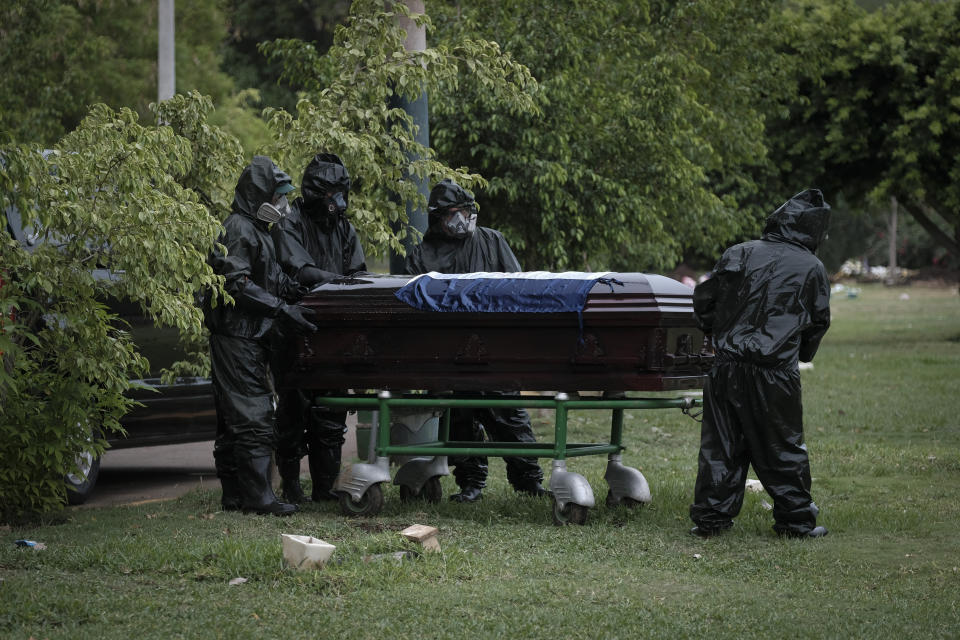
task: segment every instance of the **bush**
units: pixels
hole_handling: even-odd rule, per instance
[[[0,150],[4,160],[0,178],[0,205],[5,211],[17,208],[33,242],[20,243],[5,232],[0,240],[0,261],[6,273],[0,295],[0,309],[5,317],[0,343],[3,361],[0,377],[0,516],[11,518],[60,506],[64,497],[63,474],[76,470],[76,457],[81,451],[103,452],[102,434],[120,431],[119,418],[134,404],[124,394],[149,367],[126,331],[104,304],[111,299],[137,303],[158,325],[177,327],[187,338],[202,335],[202,313],[194,304],[194,293],[201,288],[222,291],[221,279],[213,275],[205,260],[221,229],[216,211],[217,191],[208,184],[205,207],[195,189],[180,184],[195,181],[193,170],[203,159],[204,175],[234,177],[239,159],[239,144],[223,145],[214,153],[195,154],[194,149],[210,136],[210,128],[202,125],[211,107],[208,99],[195,95],[178,97],[182,120],[179,130],[198,132],[191,140],[167,126],[141,126],[135,113],[127,109],[115,112],[101,104],[94,107],[79,128],[62,139],[50,152],[41,154],[31,147],[13,146]]]

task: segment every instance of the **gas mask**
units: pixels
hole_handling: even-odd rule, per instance
[[[311,218],[325,230],[329,231],[338,220],[342,219],[345,215],[347,207],[347,202],[345,194],[339,191],[325,193],[319,197],[309,202],[305,202],[303,209]]]
[[[456,239],[463,239],[474,233],[476,228],[477,214],[476,208],[471,205],[464,205],[451,208],[444,213],[441,220],[441,228],[446,236]]]
[[[269,224],[272,224],[277,222],[288,214],[290,210],[289,204],[285,195],[275,196],[272,203],[265,202],[257,209],[256,218]]]
[[[326,211],[326,215],[333,218],[337,218],[341,217],[345,214],[347,207],[347,203],[344,194],[338,191],[337,192],[329,193],[321,199],[323,209]]]

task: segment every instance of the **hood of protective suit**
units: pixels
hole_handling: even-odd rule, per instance
[[[428,203],[428,213],[432,215],[438,215],[447,209],[454,206],[472,205],[475,204],[474,195],[470,192],[450,179],[444,179],[436,185],[431,191]]]
[[[431,190],[428,202],[428,236],[447,237],[450,241],[458,242],[473,234],[476,228],[476,206],[473,194],[450,179],[444,179]],[[445,221],[445,216],[452,207],[470,207],[473,213],[472,218],[461,216],[459,221]]]
[[[256,214],[261,204],[272,201],[274,193],[279,186],[284,183],[291,183],[291,177],[277,167],[268,156],[255,156],[250,164],[243,170],[236,187],[232,210],[253,220],[257,221]]]
[[[315,155],[304,171],[301,186],[301,191],[304,202],[309,203],[318,200],[331,191],[344,191],[344,199],[352,186],[349,174],[339,157],[334,154],[323,153]]]
[[[763,233],[763,239],[779,239],[804,246],[814,253],[826,235],[830,217],[830,206],[824,200],[822,192],[818,189],[809,189],[795,195],[782,205],[767,218]]]

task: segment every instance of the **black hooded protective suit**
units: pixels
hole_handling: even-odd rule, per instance
[[[429,206],[429,227],[420,244],[412,248],[406,259],[406,273],[415,275],[433,271],[441,273],[506,272],[520,272],[521,266],[501,233],[493,229],[478,226],[472,234],[462,239],[449,238],[441,229],[441,216],[447,208],[458,205],[473,204],[473,195],[452,181],[444,180],[435,186],[430,195]],[[514,442],[535,442],[528,413],[522,409],[459,409],[453,411],[451,417],[451,439],[482,441],[484,429],[495,441]],[[543,474],[536,458],[509,457],[505,459],[509,482],[517,489],[524,490],[543,480]],[[484,487],[488,469],[486,457],[451,457],[457,484],[461,487]],[[511,393],[487,392],[479,395],[516,395]]]
[[[315,286],[341,275],[347,275],[366,270],[364,253],[356,231],[342,211],[327,209],[325,195],[332,191],[343,192],[345,206],[351,180],[337,156],[330,154],[317,154],[306,168],[301,185],[302,197],[294,201],[291,212],[272,229],[280,261],[286,272],[306,286]],[[315,275],[310,273],[311,267],[324,273]]]
[[[350,185],[349,174],[338,157],[332,154],[317,154],[305,169],[301,185],[302,197],[295,200],[289,214],[272,228],[279,260],[285,271],[303,285],[311,287],[328,282],[338,276],[366,271],[365,256],[356,231],[345,215]],[[277,462],[283,482],[285,499],[296,501],[302,500],[299,479],[300,458],[308,453],[313,489],[313,500],[333,499],[330,490],[339,472],[342,446],[344,442],[346,412],[323,410],[312,406],[312,392],[293,390],[281,394],[278,410]],[[275,367],[280,371],[290,360],[281,349]],[[330,194],[338,194],[336,200],[330,198]]]
[[[442,230],[442,215],[447,209],[459,205],[470,205],[474,203],[473,194],[448,179],[437,184],[431,192],[429,202],[429,226],[422,243],[412,248],[406,259],[406,273],[411,274],[420,274],[432,271],[443,273],[471,273],[480,271],[503,272],[517,272],[521,270],[520,264],[501,233],[489,228],[477,227],[474,233],[462,239],[449,238]]]
[[[704,389],[704,413],[694,502],[690,510],[692,520],[705,532],[728,528],[742,506],[747,472],[750,464],[774,501],[775,530],[780,534],[802,535],[814,529],[818,510],[810,495],[810,474],[808,456],[803,440],[801,390],[798,360],[811,361],[830,323],[828,278],[822,263],[814,254],[827,229],[830,209],[819,190],[807,190],[793,197],[768,217],[762,238],[727,248],[709,279],[696,286],[694,297],[695,314],[702,329],[712,336],[717,358]]]
[[[215,250],[208,258],[214,272],[226,278],[226,289],[235,300],[235,305],[205,306],[205,317],[210,333],[211,366],[218,420],[218,431],[214,449],[215,463],[224,488],[225,505],[231,499],[228,495],[236,483],[238,472],[251,459],[271,456],[274,440],[274,424],[273,383],[269,365],[271,349],[288,310],[302,292],[295,281],[284,273],[277,261],[273,241],[266,223],[257,219],[256,212],[262,203],[271,201],[278,186],[291,179],[264,156],[256,156],[242,174],[237,185],[231,214],[224,223],[225,232],[219,241],[227,248],[226,254]]]

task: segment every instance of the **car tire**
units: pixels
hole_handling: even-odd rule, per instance
[[[67,489],[66,493],[67,503],[71,505],[79,505],[84,503],[92,493],[99,475],[100,467],[100,459],[89,452],[83,452],[78,457],[77,463],[80,468],[78,472],[65,474],[64,478]]]

